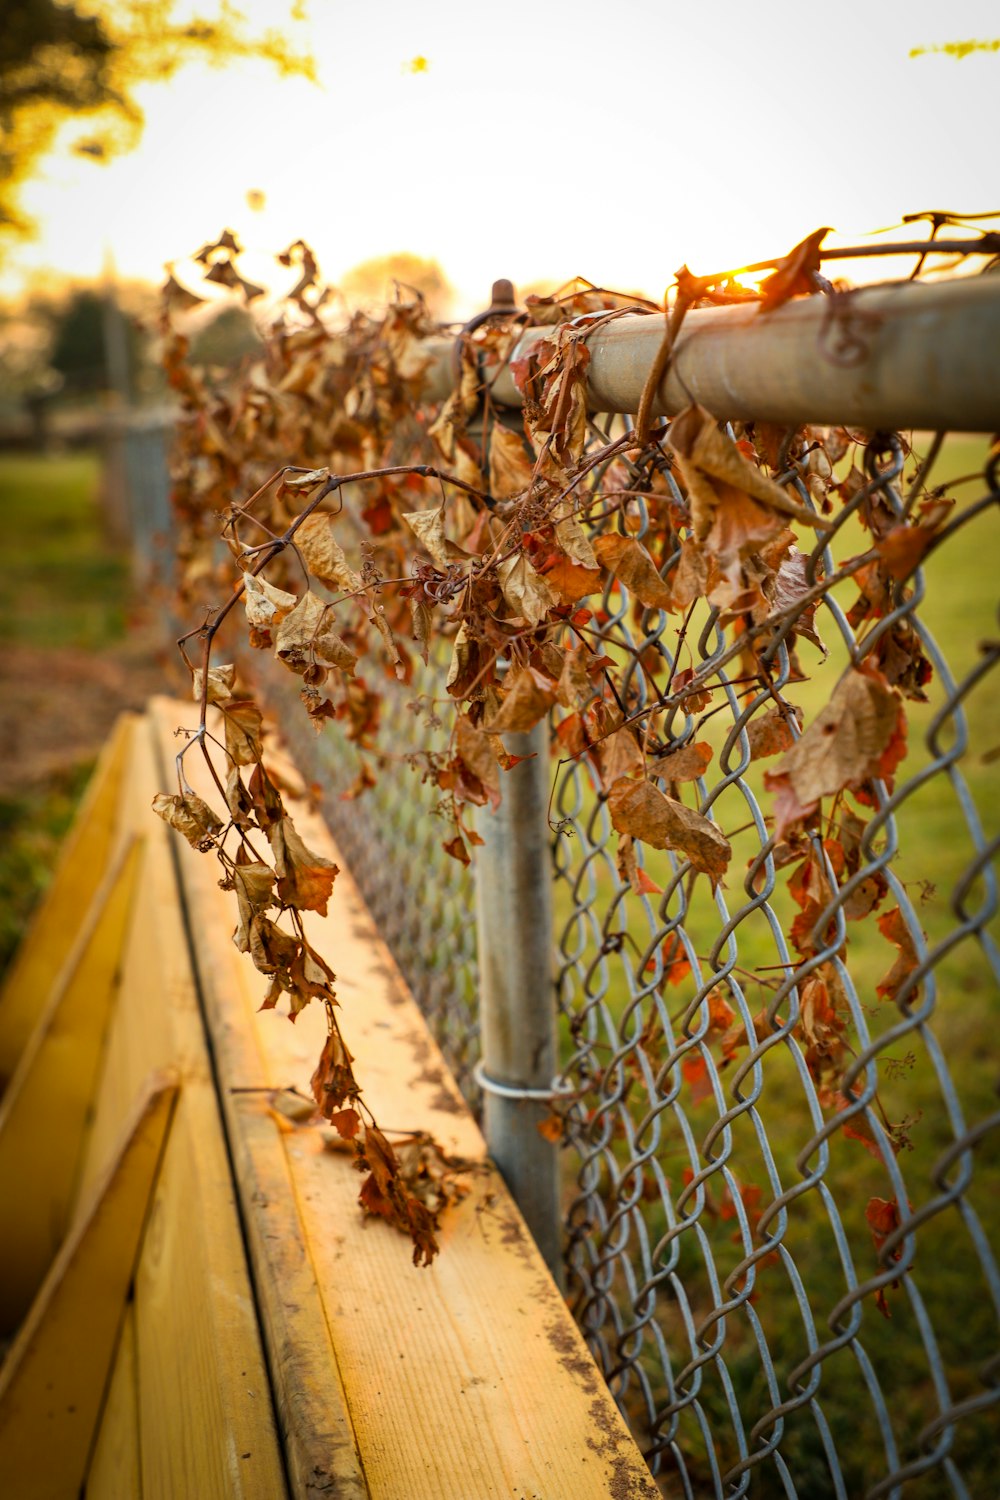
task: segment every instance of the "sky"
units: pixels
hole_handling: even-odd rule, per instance
[[[0,286],[9,293],[34,269],[97,277],[110,252],[120,276],[159,280],[168,261],[184,274],[186,255],[228,226],[248,245],[245,273],[272,286],[281,279],[272,257],[299,236],[311,243],[330,281],[367,258],[402,250],[438,260],[458,291],[460,314],[485,306],[493,278],[507,275],[516,285],[583,275],[595,282],[660,297],[682,261],[701,274],[780,254],[818,225],[830,224],[843,244],[897,224],[903,213],[932,208],[975,213],[999,208],[995,145],[1000,53],[909,56],[911,49],[1000,34],[996,0],[828,0],[822,4],[673,0],[511,0],[490,8],[465,0],[311,0],[306,23],[288,23],[288,36],[316,57],[320,84],[279,76],[262,63],[242,62],[220,72],[191,64],[168,83],[138,90],[147,125],[139,150],[104,167],[57,152],[47,158],[23,197],[42,234],[17,252]],[[256,27],[285,25],[290,0],[243,0],[239,7]],[[257,212],[247,205],[253,191],[265,195]]]

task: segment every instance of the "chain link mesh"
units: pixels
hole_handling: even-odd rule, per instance
[[[854,869],[836,869],[819,835],[811,840],[825,875],[825,898],[804,957],[787,940],[794,918],[747,729],[774,701],[769,691],[740,692],[740,659],[708,606],[679,630],[675,618],[634,606],[621,585],[608,589],[600,617],[603,649],[631,657],[628,711],[657,708],[657,680],[689,665],[716,683],[711,712],[697,724],[716,752],[694,800],[733,840],[728,883],[714,892],[673,854],[639,853],[649,893],[639,895],[619,871],[614,834],[596,773],[581,759],[559,766],[554,797],[559,1009],[566,1051],[562,1082],[576,1090],[564,1141],[575,1178],[566,1216],[569,1287],[575,1313],[666,1494],[856,1496],[922,1495],[987,1493],[994,1483],[1000,1279],[989,1241],[996,1231],[996,1189],[985,1159],[997,1115],[991,1037],[999,956],[990,925],[996,913],[995,837],[978,812],[998,731],[992,607],[998,488],[992,472],[979,501],[961,509],[936,557],[860,640],[853,631],[842,587],[825,598],[816,622],[829,650],[800,684],[787,638],[769,646],[774,688],[816,715],[848,663],[859,664],[886,632],[919,647],[934,669],[924,702],[910,705],[911,750],[895,791],[883,784]],[[908,506],[902,445],[870,445],[865,483],[808,563],[828,577],[852,550],[858,509],[878,498],[897,516]],[[809,978],[834,967],[841,1014],[825,1038],[810,1007]],[[837,1088],[825,1083],[816,1049],[848,1039],[850,1059]],[[970,443],[951,442],[938,455],[944,479],[966,466]],[[883,911],[899,907],[885,937],[865,895],[884,881]],[[673,715],[664,731],[675,745],[692,739],[696,718]],[[949,662],[928,629],[936,621],[949,641]],[[896,957],[898,982],[880,983]]]

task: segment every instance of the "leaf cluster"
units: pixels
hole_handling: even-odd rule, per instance
[[[714,749],[697,731],[727,701],[721,668],[737,663],[744,762],[773,759],[764,781],[773,798],[768,854],[800,910],[787,935],[803,977],[746,1027],[719,993],[698,1004],[684,1072],[710,1089],[706,1051],[714,1045],[718,1069],[778,1030],[795,1032],[822,1101],[876,1155],[899,1150],[903,1136],[889,1124],[876,1136],[854,1070],[851,1016],[840,975],[847,923],[879,911],[889,890],[868,826],[906,751],[906,700],[922,699],[932,669],[906,616],[886,623],[906,594],[908,578],[945,531],[952,502],[915,491],[902,515],[886,503],[878,465],[887,445],[846,429],[782,430],[762,421],[728,426],[694,403],[668,423],[650,423],[648,391],[635,424],[601,426],[587,405],[588,335],[624,311],[659,312],[584,282],[528,303],[535,338],[520,343],[525,314],[493,311],[456,341],[448,396],[427,407],[440,357],[437,329],[420,297],[401,294],[380,319],[360,313],[335,323],[313,254],[300,241],[280,258],[301,268],[300,280],[260,351],[222,388],[191,363],[182,324],[191,294],[171,279],[163,303],[164,358],[183,413],[173,467],[182,601],[207,605],[206,622],[184,638],[202,645],[192,669],[205,741],[210,703],[221,713],[229,775],[217,813],[182,789],[158,808],[195,846],[219,851],[240,907],[236,941],[270,979],[266,1005],[287,992],[292,1016],[313,997],[326,1003],[332,1028],[313,1086],[328,1118],[359,1107],[359,1091],[333,1009],[332,972],[305,939],[300,912],[325,909],[336,872],[302,845],[263,763],[260,710],[211,659],[216,632],[241,600],[248,644],[300,678],[302,705],[318,731],[334,719],[363,754],[358,795],[377,780],[382,683],[412,680],[418,660],[444,656],[442,700],[451,705],[446,743],[420,767],[441,791],[448,853],[466,863],[478,838],[469,811],[501,802],[504,775],[519,759],[504,742],[552,716],[558,753],[584,763],[617,833],[620,875],[638,895],[663,895],[642,867],[641,846],[670,851],[681,879],[724,882],[732,861],[732,842],[714,817],[703,779]],[[779,684],[803,680],[802,646],[825,655],[816,607],[847,579],[858,589],[848,616],[859,643],[828,704],[808,727]],[[406,1228],[426,1261],[432,1233],[391,1174],[373,1121],[366,1129],[367,1207]],[[905,1007],[914,1002],[914,945],[898,908],[879,913],[879,928],[899,953],[877,996]],[[761,314],[809,287],[816,235],[793,250],[764,287]],[[747,294],[708,286],[683,271],[666,318],[660,379],[687,308]],[[239,246],[229,233],[198,253],[207,275],[250,300],[259,293],[238,271]],[[686,633],[697,610],[707,608],[730,644],[708,664],[683,666]],[[827,545],[849,513],[861,519],[869,546],[836,568]],[[498,406],[493,389],[508,363],[524,403],[520,413]],[[632,654],[609,647],[608,623],[625,617],[641,645]],[[679,623],[673,657],[653,626],[667,614]],[[684,976],[683,952],[664,963],[664,984]],[[261,833],[269,858],[248,845]]]

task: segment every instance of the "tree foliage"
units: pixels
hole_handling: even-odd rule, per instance
[[[76,4],[45,0],[8,0],[0,27],[0,254],[12,237],[30,234],[33,226],[20,207],[20,190],[65,126],[71,127],[70,150],[100,162],[137,145],[144,120],[135,96],[137,84],[168,80],[185,64],[196,59],[220,66],[239,58],[263,58],[283,72],[314,76],[312,60],[294,51],[283,34],[274,29],[255,36],[235,7],[221,0],[216,15],[177,19],[178,0],[76,0]]]

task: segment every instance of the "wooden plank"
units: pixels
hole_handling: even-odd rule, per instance
[[[140,844],[133,839],[123,847],[94,897],[83,928],[68,955],[45,1012],[23,1054],[0,1107],[0,1327],[11,1332],[25,1312],[68,1228],[78,1179],[86,1118],[95,1094],[103,1045],[117,989],[120,959],[139,869]]]
[[[0,1091],[12,1076],[76,936],[91,893],[108,866],[116,839],[120,834],[120,796],[136,715],[121,714],[100,756],[59,859],[53,879],[21,943],[0,991]]]
[[[229,1336],[253,1325],[254,1309],[241,1247],[234,1236],[222,1253],[215,1233],[221,1218],[234,1218],[233,1185],[223,1158],[216,1181],[206,1171],[206,1143],[186,1094],[182,1096],[156,1193],[135,1285],[139,1420],[143,1493],[164,1496],[221,1496],[251,1500],[277,1500],[286,1493],[266,1371],[256,1337],[250,1346]]]
[[[446,1217],[440,1257],[428,1271],[412,1268],[409,1243],[382,1223],[363,1220],[356,1205],[358,1179],[347,1159],[325,1151],[315,1128],[282,1135],[303,1237],[330,1332],[365,1476],[373,1500],[544,1496],[546,1500],[604,1500],[616,1494],[653,1499],[659,1493],[515,1207],[496,1174]],[[369,1102],[385,1127],[429,1130],[448,1150],[482,1158],[486,1149],[349,875],[341,868],[328,919],[308,923],[313,941],[340,971],[345,1031]],[[198,914],[193,936],[223,1087],[295,1085],[305,1090],[326,1029],[321,1010],[307,1009],[292,1028],[279,1015],[258,1012],[263,981],[229,941],[233,916],[210,861],[181,847],[179,861],[190,910]],[[246,1093],[232,1118],[250,1156],[272,1124],[260,1094]],[[337,859],[335,846],[319,820],[296,808],[296,822],[309,847]],[[165,748],[179,709],[159,702],[155,707]],[[239,1067],[252,1053],[247,1036],[256,1040],[257,1068],[245,1077]],[[188,773],[202,796],[214,794],[194,764]],[[245,1199],[247,1220],[265,1216]]]
[[[31,1500],[63,1500],[78,1493],[84,1476],[146,1219],[148,1204],[168,1133],[177,1091],[176,1081],[159,1074],[149,1081],[106,1175],[96,1187],[87,1210],[58,1255],[0,1372],[0,1468],[6,1493]]]
[[[169,1056],[183,1087],[135,1284],[138,1407],[143,1492],[155,1495],[244,1497],[248,1500],[277,1500],[286,1493],[281,1453],[221,1119],[179,899],[169,829],[148,810],[159,782],[148,721],[136,732],[135,799],[150,821],[142,888],[124,962],[123,1003],[118,1009],[92,1140],[92,1155],[99,1157],[113,1117],[143,1056],[158,1049]]]
[[[223,1085],[222,1101],[228,1121],[230,1146],[244,1208],[244,1222],[290,1484],[295,1496],[337,1496],[339,1500],[367,1500],[369,1493],[357,1452],[351,1419],[311,1258],[304,1237],[282,1135],[259,1101],[270,1077],[253,1028],[244,1024],[241,1004],[233,1005],[227,990],[234,980],[229,952],[227,917],[222,917],[221,942],[206,945],[199,940],[206,922],[213,925],[221,919],[217,906],[205,914],[197,903],[189,911],[199,963],[199,978]],[[188,706],[162,701],[158,703],[157,730],[163,750],[162,785],[169,784],[174,750],[173,727],[190,715]],[[215,878],[213,862],[205,856],[194,856],[210,882]]]
[[[133,1303],[128,1303],[126,1310],[111,1377],[85,1485],[85,1500],[139,1500],[141,1489],[139,1462],[139,1435],[135,1351],[135,1319]]]

